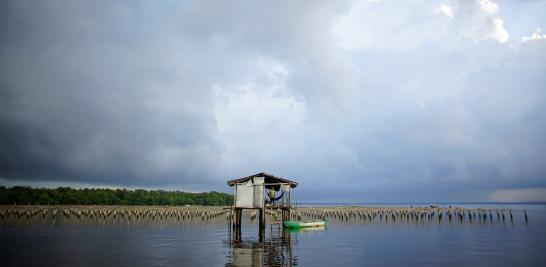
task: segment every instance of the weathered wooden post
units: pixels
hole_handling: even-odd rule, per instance
[[[264,239],[265,227],[265,205],[264,207],[259,209],[259,240],[261,243]]]
[[[500,217],[498,209],[496,210],[497,218],[497,222],[500,223]]]

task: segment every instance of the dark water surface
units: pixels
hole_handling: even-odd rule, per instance
[[[155,223],[108,223],[40,222],[16,223],[3,221],[0,225],[0,266],[162,266],[166,265],[189,266],[242,266],[249,265],[260,266],[283,265],[318,266],[474,266],[546,266],[546,205],[527,205],[497,206],[476,205],[487,208],[512,208],[515,221],[481,223],[457,222],[430,223],[388,222],[367,223],[359,221],[331,221],[327,228],[313,231],[287,232],[274,225],[267,225],[265,242],[258,242],[257,223],[245,221],[242,231],[244,240],[234,243],[230,238],[225,217],[206,222]],[[528,209],[529,223],[525,222],[522,209]]]

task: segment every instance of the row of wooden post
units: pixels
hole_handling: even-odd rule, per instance
[[[422,221],[431,222],[435,220],[441,223],[443,219],[450,221],[453,219],[463,222],[467,219],[471,223],[476,220],[482,222],[493,222],[495,217],[498,222],[504,222],[508,218],[512,223],[515,219],[511,209],[506,210],[502,209],[474,209],[442,208],[380,208],[358,207],[305,207],[295,209],[293,217],[299,220],[303,217],[315,219],[337,219],[347,221],[352,219],[373,222],[377,217],[380,222],[390,220],[394,222],[397,221],[408,222],[413,221],[418,222]],[[524,219],[527,224],[528,216],[526,210],[523,210]],[[496,216],[492,215],[496,212]]]
[[[146,219],[157,220],[166,219],[187,220],[196,219],[207,220],[219,217],[228,212],[222,207],[192,207],[178,206],[174,207],[140,206],[0,206],[0,220],[13,218],[18,219],[31,219],[36,217],[54,219],[59,215],[61,215],[66,218],[85,219],[109,219],[132,220],[142,220]]]

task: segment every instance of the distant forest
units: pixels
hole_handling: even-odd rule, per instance
[[[19,186],[8,188],[0,185],[0,204],[5,205],[10,205],[14,204],[23,205],[29,204],[52,205],[56,204],[79,205],[189,205],[222,206],[231,205],[233,201],[233,195],[218,192],[192,193],[177,191],[149,190],[138,189],[134,190],[116,189],[75,189],[67,187],[60,187],[55,189],[41,188],[35,188]]]

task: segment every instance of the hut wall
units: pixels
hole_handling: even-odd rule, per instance
[[[236,208],[263,208],[264,196],[263,197],[264,185],[264,177],[254,177],[253,179],[246,182],[237,184],[237,191]]]

